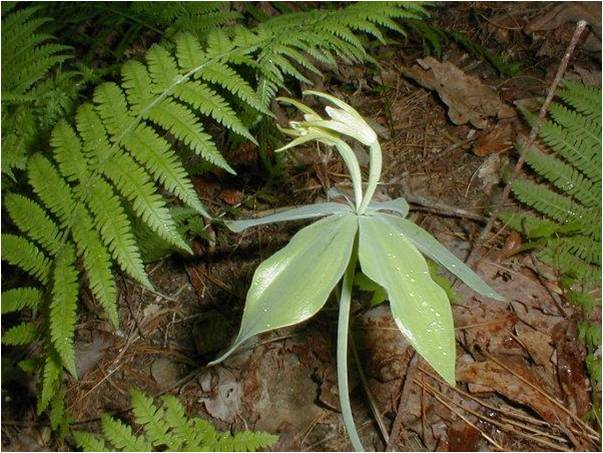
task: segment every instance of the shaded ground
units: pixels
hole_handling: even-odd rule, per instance
[[[93,304],[77,330],[78,381],[69,382],[69,405],[77,424],[93,431],[102,411],[122,412],[128,418],[128,388],[138,387],[153,395],[174,391],[190,412],[207,417],[223,429],[260,429],[282,434],[275,450],[349,450],[338,406],[335,357],[336,303],[331,300],[318,316],[302,325],[261,335],[219,367],[202,367],[236,334],[246,291],[256,265],[287,242],[299,225],[258,228],[237,237],[218,226],[207,227],[216,243],[198,242],[198,257],[166,259],[147,268],[157,292],[153,294],[124,279],[120,299],[121,332],[115,332],[95,316]],[[387,304],[367,310],[362,293],[354,303],[354,332],[366,385],[356,371],[351,369],[352,405],[364,446],[380,450],[597,450],[597,434],[579,419],[590,409],[590,385],[583,366],[584,351],[576,338],[577,313],[562,301],[554,274],[524,254],[511,256],[519,238],[502,229],[487,240],[488,252],[478,261],[477,270],[491,286],[506,297],[507,303],[487,301],[460,285],[454,311],[457,334],[457,388],[443,384],[405,342],[391,318]],[[414,202],[410,217],[464,259],[483,225],[483,217],[499,195],[501,175],[512,154],[511,145],[518,135],[528,132],[518,118],[489,118],[483,131],[468,125],[453,126],[441,98],[403,76],[403,69],[425,55],[418,42],[381,49],[382,73],[373,68],[341,68],[322,88],[348,101],[379,127],[384,151],[384,171],[380,196],[385,199],[404,195]],[[522,29],[553,6],[533,4],[449,4],[436,15],[441,26],[466,31],[473,41],[508,51],[527,68],[515,78],[501,78],[487,63],[478,61],[449,45],[443,58],[492,87],[509,107],[516,101],[544,95],[574,26],[565,23],[535,40]],[[330,186],[347,181],[336,154],[312,148],[296,154],[296,160],[285,167],[284,183],[258,190],[257,181],[197,179],[200,195],[216,213],[229,209],[238,217],[247,217],[265,209],[318,201]],[[44,445],[44,435],[32,411],[9,416],[16,422],[2,426],[11,448],[30,449]],[[569,73],[574,78],[600,77],[600,60],[580,49]]]

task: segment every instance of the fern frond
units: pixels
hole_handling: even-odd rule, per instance
[[[513,192],[519,200],[537,210],[546,216],[554,220],[564,223],[575,220],[579,220],[585,217],[583,208],[568,198],[551,191],[544,185],[540,185],[529,181],[520,180],[513,182]]]
[[[75,267],[75,254],[72,245],[65,245],[57,256],[53,273],[52,292],[49,314],[49,327],[51,340],[66,369],[76,377],[75,356],[73,344],[75,329],[78,289],[78,274]]]
[[[164,410],[155,406],[152,399],[138,390],[133,390],[131,393],[133,412],[134,413],[136,422],[144,427],[146,437],[153,446],[169,446],[173,449],[178,449],[181,442],[169,432],[169,427],[166,422]]]
[[[541,139],[558,154],[595,182],[601,178],[599,169],[591,159],[595,145],[591,143],[586,142],[584,147],[582,146],[583,138],[573,136],[566,130],[560,126],[551,122],[545,122],[541,125],[540,134]]]
[[[551,237],[562,228],[558,223],[537,217],[531,214],[520,212],[514,212],[512,213],[506,212],[500,214],[499,217],[504,224],[512,229],[521,233],[526,237],[530,239],[535,239],[545,237]]]
[[[28,157],[38,143],[39,139],[45,135],[55,122],[69,110],[79,88],[74,83],[75,73],[68,71],[60,73],[54,69],[73,56],[70,47],[51,42],[54,38],[42,30],[51,19],[39,16],[41,7],[31,6],[3,15],[1,28],[2,54],[1,94],[3,109],[2,145],[4,149],[2,163],[2,171],[11,175],[15,169],[24,169]],[[67,86],[63,85],[66,80],[70,82]]]
[[[10,264],[18,267],[28,274],[36,278],[43,283],[47,282],[51,267],[51,262],[34,244],[22,237],[10,234],[2,234],[1,239],[2,255],[2,259]]]
[[[36,326],[33,322],[23,322],[19,324],[11,327],[2,334],[1,343],[5,345],[24,345],[32,343],[38,338],[39,332]]]
[[[225,64],[220,62],[212,62],[207,64],[195,73],[195,77],[220,86],[245,102],[250,106],[260,112],[268,116],[272,116],[272,114],[263,104],[255,91],[236,71]]]
[[[86,159],[82,152],[81,143],[75,132],[65,120],[59,122],[53,130],[50,143],[53,149],[54,157],[58,164],[61,173],[67,181],[74,182],[83,182],[88,180],[89,176],[89,171]]]
[[[120,201],[109,184],[104,179],[98,178],[90,186],[90,195],[86,201],[96,220],[103,242],[109,249],[113,257],[124,271],[148,288],[153,288],[145,272],[140,253],[135,240],[131,224]]]
[[[46,355],[42,372],[42,380],[40,394],[37,403],[37,413],[40,414],[48,407],[52,398],[56,392],[61,380],[63,367],[60,357],[51,345],[47,345]]]
[[[245,431],[234,435],[218,432],[212,424],[205,420],[195,417],[188,418],[181,403],[172,394],[162,397],[163,406],[159,407],[155,405],[152,398],[137,390],[131,391],[132,405],[136,423],[142,426],[144,435],[136,436],[130,427],[104,414],[101,418],[104,437],[118,450],[127,451],[151,451],[151,447],[156,447],[156,451],[255,451],[260,448],[268,448],[278,440],[278,436],[260,432]],[[84,449],[100,446],[104,446],[99,439],[87,433],[81,433],[76,440]]]
[[[600,300],[598,301],[591,295],[587,293],[568,290],[565,295],[568,301],[577,306],[581,308],[584,312],[588,313],[594,307],[601,304]]]
[[[50,426],[53,431],[56,431],[62,428],[66,429],[69,423],[69,421],[66,410],[65,399],[65,388],[63,387],[58,390],[53,397],[50,403],[50,409],[48,413],[48,417],[50,422]]]
[[[595,157],[599,153],[601,145],[601,130],[600,119],[597,121],[580,114],[577,111],[569,109],[561,104],[554,103],[549,106],[549,112],[554,121],[560,125],[569,132],[571,136],[585,139],[586,144],[585,149],[592,152],[591,157]]]
[[[23,287],[21,288],[15,288],[2,292],[0,304],[1,313],[3,314],[20,311],[24,309],[35,309],[39,307],[43,294],[39,289],[31,287]]]
[[[107,440],[116,448],[125,451],[143,451],[141,452],[151,451],[151,445],[144,437],[135,435],[130,427],[117,420],[112,418],[104,413],[101,417],[101,422],[103,433]]]
[[[111,451],[107,447],[103,439],[98,438],[95,434],[79,431],[74,431],[72,434],[76,445],[84,451],[89,452],[106,452]]]
[[[599,123],[600,125],[601,119],[600,114],[603,107],[600,90],[594,87],[590,87],[579,83],[568,81],[567,80],[563,82],[563,88],[558,91],[557,94],[561,99],[571,106],[577,111]]]
[[[3,21],[2,32],[2,57],[3,65],[8,65],[12,70],[2,70],[2,89],[10,92],[23,94],[38,80],[45,76],[49,69],[55,65],[62,62],[71,57],[70,53],[65,52],[71,48],[58,44],[50,44],[44,43],[53,37],[49,35],[37,32],[43,24],[50,22],[50,18],[34,18],[40,7],[29,7],[11,14]]]
[[[252,452],[269,447],[278,441],[278,436],[264,432],[243,431],[234,434],[229,442],[225,442],[225,445],[222,445],[222,451],[247,451]]]
[[[174,95],[184,102],[189,104],[203,114],[212,118],[225,127],[257,144],[255,139],[239,119],[226,100],[206,85],[189,81],[181,84],[176,87],[174,91]]]
[[[72,214],[75,203],[72,192],[70,188],[61,177],[57,170],[50,161],[40,154],[36,154],[29,159],[28,166],[28,173],[29,181],[36,194],[50,210],[60,220],[62,225],[68,225]]]
[[[199,155],[209,162],[228,171],[230,173],[234,174],[234,170],[228,165],[217,149],[210,135],[205,132],[200,122],[197,121],[193,112],[189,110],[186,106],[172,99],[164,99],[147,112],[143,117],[149,120],[165,129],[170,131],[174,136],[188,146],[195,154]]]
[[[111,263],[110,256],[101,241],[96,230],[95,232],[93,221],[88,211],[84,205],[78,205],[75,210],[74,217],[75,218],[72,230],[73,238],[77,246],[78,253],[83,259],[83,265],[89,280],[89,285],[92,292],[104,309],[109,319],[115,327],[119,326],[116,299],[117,293],[114,278],[111,269]]]
[[[536,172],[556,186],[562,193],[566,193],[576,199],[580,203],[589,207],[597,205],[601,201],[592,182],[576,169],[570,165],[566,164],[553,156],[545,154],[532,147],[525,155],[526,161]]]
[[[8,194],[5,198],[5,205],[11,219],[20,230],[29,235],[29,237],[41,245],[51,255],[55,255],[61,246],[59,229],[56,224],[52,221],[46,211],[33,201],[26,197],[16,194]]]
[[[175,224],[166,207],[164,199],[156,192],[153,184],[147,173],[134,162],[132,158],[124,154],[120,154],[113,157],[113,159],[105,162],[103,169],[104,174],[112,181],[123,196],[132,202],[134,212],[157,233],[164,239],[185,251],[192,253],[189,246],[182,239],[176,231]]]
[[[204,432],[195,429],[194,424],[187,419],[183,406],[177,398],[172,395],[164,395],[162,399],[165,410],[165,420],[172,429],[172,433],[175,445],[186,445],[189,450],[200,450],[201,446],[208,443],[208,439],[204,436]]]

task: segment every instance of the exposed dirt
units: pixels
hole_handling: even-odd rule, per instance
[[[276,450],[342,451],[350,449],[339,411],[335,360],[336,304],[333,300],[310,322],[258,336],[220,366],[209,368],[203,366],[235,335],[251,276],[258,263],[286,243],[300,225],[288,224],[258,228],[237,236],[218,226],[207,227],[216,243],[198,242],[196,257],[166,259],[147,268],[157,292],[150,292],[124,279],[121,286],[120,307],[121,329],[118,333],[94,315],[94,308],[82,317],[77,336],[79,381],[69,381],[68,402],[77,424],[89,430],[96,429],[101,411],[115,411],[129,418],[128,388],[138,387],[153,395],[175,392],[190,412],[209,418],[221,429],[253,428],[281,433]],[[392,319],[387,304],[367,309],[361,294],[354,304],[354,336],[367,388],[353,365],[350,370],[353,411],[364,445],[370,449],[447,451],[508,450],[598,450],[597,433],[580,419],[590,408],[590,385],[583,366],[584,351],[576,340],[576,313],[558,296],[555,276],[524,254],[513,255],[520,238],[502,229],[487,240],[488,251],[478,262],[477,270],[491,286],[505,296],[507,302],[487,301],[461,285],[454,313],[457,336],[457,388],[444,384],[404,340]],[[503,169],[513,158],[512,143],[527,129],[519,118],[483,117],[479,132],[469,124],[455,125],[439,96],[404,76],[404,69],[425,56],[420,43],[412,42],[379,50],[382,72],[370,67],[343,68],[322,83],[325,89],[356,107],[379,129],[384,152],[384,171],[379,196],[386,199],[405,195],[412,203],[411,217],[462,258],[466,258],[490,208],[500,194]],[[543,96],[568,40],[559,30],[572,24],[560,23],[551,31],[540,31],[536,41],[522,29],[550,9],[552,5],[529,3],[446,4],[436,14],[437,24],[466,32],[473,41],[505,51],[524,63],[525,71],[513,78],[501,78],[485,61],[477,61],[454,45],[447,46],[443,58],[490,89],[507,109],[514,110],[514,101]],[[313,148],[296,153],[296,160],[287,164],[282,183],[258,189],[258,181],[209,177],[195,181],[202,197],[216,214],[230,209],[230,215],[243,218],[274,207],[308,203],[325,197],[326,189],[346,181],[344,168],[334,153]],[[32,409],[10,416],[16,423],[2,426],[13,450],[43,448],[47,439]],[[600,59],[581,49],[572,62],[568,76],[583,79],[600,77]],[[243,148],[239,158],[247,162],[254,149]]]

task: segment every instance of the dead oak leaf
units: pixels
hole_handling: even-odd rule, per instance
[[[409,68],[403,67],[402,71],[405,76],[413,79],[425,88],[436,91],[441,99],[449,107],[448,114],[452,122],[457,125],[469,123],[477,129],[486,129],[489,117],[508,118],[515,116],[515,112],[512,108],[501,101],[497,92],[484,84],[477,78],[466,74],[456,66],[448,61],[442,63],[431,57],[426,58],[417,60],[418,65]]]

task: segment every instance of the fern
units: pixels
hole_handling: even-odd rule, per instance
[[[543,217],[524,214],[504,213],[501,218],[511,227],[526,234],[532,240],[537,239],[541,250],[538,257],[558,268],[562,274],[570,274],[576,279],[588,284],[596,283],[600,279],[601,265],[600,247],[601,241],[601,129],[601,91],[580,85],[569,83],[557,94],[567,105],[556,103],[551,106],[551,119],[543,123],[539,135],[549,147],[548,153],[532,148],[526,154],[526,162],[547,184],[539,184],[526,180],[518,180],[513,185],[513,193],[520,201],[529,206]]]
[[[44,356],[38,412],[51,408],[56,415],[65,412],[52,406],[63,381],[63,367],[75,376],[74,338],[80,281],[85,281],[103,313],[114,325],[118,325],[116,268],[147,287],[151,287],[143,265],[143,255],[138,242],[140,226],[171,248],[190,253],[190,247],[182,237],[168,200],[178,199],[186,208],[209,218],[185,170],[180,156],[193,156],[227,172],[234,172],[219,151],[213,136],[208,131],[218,126],[245,140],[255,141],[251,129],[262,125],[262,119],[272,118],[268,105],[279,90],[286,90],[290,80],[306,81],[305,71],[320,72],[319,65],[335,65],[337,58],[354,63],[371,60],[364,48],[366,35],[384,40],[383,31],[403,32],[398,20],[423,18],[427,15],[420,3],[383,4],[379,9],[360,3],[340,8],[289,13],[265,20],[253,28],[229,24],[236,18],[222,6],[198,6],[198,20],[206,13],[214,24],[194,33],[170,33],[170,39],[151,47],[143,58],[131,60],[122,65],[120,77],[95,87],[91,100],[77,107],[74,121],[53,120],[49,139],[51,152],[25,153],[16,168],[24,169],[33,194],[26,196],[11,192],[5,198],[8,213],[19,234],[2,234],[2,259],[37,280],[38,286],[28,280],[25,287],[8,290],[8,311],[25,310],[25,324],[5,337],[12,344],[23,344],[39,338],[43,342]],[[47,71],[65,61],[69,55],[67,47],[47,43],[51,38],[37,31],[48,19],[35,19],[36,6],[12,12],[3,23],[3,51],[9,47],[5,42],[20,43],[33,57],[23,58],[23,63],[32,64],[26,78],[20,75],[8,76],[7,102],[33,102],[36,85],[47,81]],[[29,298],[15,302],[17,294],[29,294]],[[34,335],[32,325],[40,330]],[[23,124],[33,125],[31,118]]]
[[[162,397],[162,406],[156,406],[151,398],[139,391],[135,390],[131,392],[132,408],[136,424],[142,426],[142,434],[136,435],[141,430],[134,430],[120,421],[105,415],[101,417],[102,436],[99,437],[91,433],[75,431],[73,437],[76,445],[86,451],[153,451],[186,451],[254,451],[271,446],[277,441],[278,436],[262,432],[245,431],[234,434],[218,432],[208,421],[195,417],[188,418],[181,403],[174,396],[168,395]]]
[[[2,117],[2,143],[3,147],[2,172],[12,176],[15,170],[21,170],[25,168],[27,157],[46,135],[57,120],[70,110],[78,91],[76,72],[60,71],[61,64],[72,58],[71,48],[55,42],[53,37],[43,30],[52,19],[40,16],[40,6],[30,6],[25,8],[3,14],[1,39],[2,43],[2,83],[1,87]]]
[[[529,246],[537,247],[539,258],[554,267],[563,277],[564,285],[569,288],[566,292],[566,298],[582,310],[585,319],[589,319],[589,313],[600,303],[587,292],[590,287],[600,286],[601,270],[601,90],[578,84],[566,82],[564,88],[559,91],[558,96],[566,104],[556,103],[551,105],[549,121],[544,122],[540,130],[540,139],[549,146],[548,153],[535,149],[529,149],[526,154],[526,163],[548,184],[536,184],[525,179],[514,182],[512,188],[515,197],[541,215],[539,216],[523,213],[505,213],[500,217],[510,227],[524,233],[530,240]],[[601,327],[584,321],[580,327],[580,336],[589,351],[585,361],[591,380],[595,385],[592,393],[595,412],[600,414],[600,395],[596,387],[601,381],[601,358],[595,354],[601,345]],[[581,287],[583,291],[574,290]]]

